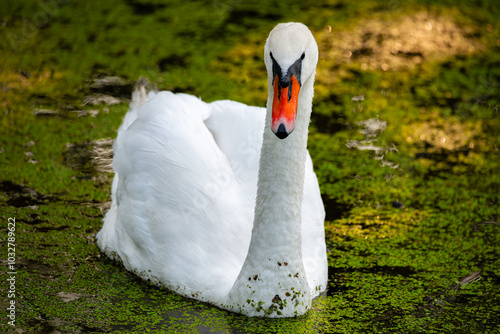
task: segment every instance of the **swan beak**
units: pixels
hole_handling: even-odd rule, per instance
[[[284,139],[293,132],[295,125],[298,103],[298,97],[301,86],[295,75],[291,75],[290,80],[284,83],[280,80],[278,75],[276,75],[273,84],[274,94],[272,110],[271,129],[276,136],[280,139]]]

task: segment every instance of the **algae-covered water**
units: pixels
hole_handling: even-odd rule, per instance
[[[500,23],[500,9],[495,0],[471,1],[341,1],[256,1],[224,0],[202,1],[112,0],[108,1],[28,0],[0,3],[0,229],[2,269],[0,331],[15,333],[181,332],[186,333],[495,333],[500,331]],[[124,115],[134,82],[144,76],[156,88],[193,94],[207,100],[230,99],[264,107],[267,92],[262,53],[266,36],[276,23],[297,20],[311,27],[320,48],[309,144],[327,212],[325,225],[329,265],[329,285],[327,294],[316,299],[309,314],[291,319],[249,318],[181,297],[140,280],[101,254],[93,241],[109,204],[111,175],[107,166],[96,164],[94,158],[105,155]]]

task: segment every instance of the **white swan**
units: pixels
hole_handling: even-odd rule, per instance
[[[264,58],[268,73],[269,95],[266,109],[247,106],[233,101],[219,101],[207,104],[190,95],[165,92],[145,94],[144,90],[135,92],[131,106],[119,130],[114,146],[114,168],[116,173],[112,184],[112,205],[97,236],[97,244],[109,257],[122,261],[125,267],[139,276],[188,297],[211,303],[225,309],[251,316],[286,317],[304,314],[311,306],[311,300],[327,287],[327,264],[323,222],[325,215],[318,184],[306,146],[312,104],[314,76],[318,57],[318,48],[314,38],[306,26],[298,23],[278,24],[271,32],[264,48]]]

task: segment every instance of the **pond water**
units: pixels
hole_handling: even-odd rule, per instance
[[[0,76],[0,217],[5,227],[0,237],[4,246],[2,260],[8,280],[1,287],[0,328],[8,333],[174,332],[191,333],[452,333],[492,333],[500,331],[500,221],[500,113],[500,42],[499,10],[493,1],[433,2],[362,1],[355,3],[323,1],[307,5],[297,1],[248,3],[241,1],[199,2],[198,7],[177,0],[168,5],[155,1],[112,1],[106,2],[28,1],[0,6],[5,37],[0,47]],[[267,90],[261,49],[269,31],[279,21],[301,21],[310,26],[318,42],[320,53],[308,146],[319,181],[327,215],[325,224],[329,266],[329,290],[314,301],[311,312],[294,319],[249,318],[181,297],[138,278],[99,252],[94,240],[109,204],[111,144],[128,106],[128,100],[136,80],[144,75],[156,88],[190,93],[209,101],[225,98],[263,107]],[[94,157],[104,157],[98,165]]]

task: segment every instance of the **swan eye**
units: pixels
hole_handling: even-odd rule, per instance
[[[274,58],[272,54],[272,52],[270,52],[270,56],[272,61],[272,65],[273,79],[273,84],[276,77],[276,76],[281,77],[282,72],[281,68]]]
[[[305,53],[304,51],[300,58],[302,61],[305,57]]]

